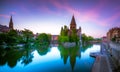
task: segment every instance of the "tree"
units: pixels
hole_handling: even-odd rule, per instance
[[[60,35],[63,36],[64,35],[63,31],[63,27],[61,27],[61,30]]]
[[[76,44],[79,40],[79,36],[78,38],[76,29],[71,30],[71,34],[69,35],[68,36],[68,31],[69,31],[66,25],[64,25],[64,29],[62,26],[61,29],[61,30],[59,38],[59,42],[76,42]]]
[[[22,31],[24,41],[26,42],[24,43],[27,43],[33,39],[32,36],[33,38],[33,32],[27,29],[26,29]]]
[[[12,46],[16,44],[17,42],[17,38],[18,36],[16,31],[15,30],[11,30],[7,33],[0,33],[0,44],[4,45],[5,44],[9,46]]]
[[[13,45],[17,43],[17,41],[18,35],[16,30],[11,30],[6,34],[7,38],[7,41],[5,42],[9,45]]]
[[[68,29],[66,25],[64,25],[64,30],[63,30],[64,32],[64,36],[67,36],[68,34]]]
[[[36,43],[43,44],[49,44],[51,39],[51,35],[49,34],[41,33],[41,35],[40,33],[36,39]]]
[[[91,36],[87,36],[87,35],[83,33],[82,36],[82,43],[84,44],[90,41],[94,40],[95,39]]]
[[[59,36],[59,40],[58,38],[59,42],[68,42],[69,41],[69,37],[67,36]]]
[[[0,33],[0,45],[1,45],[7,41],[6,34],[4,33]]]
[[[91,36],[88,36],[88,41],[91,41],[95,39]]]

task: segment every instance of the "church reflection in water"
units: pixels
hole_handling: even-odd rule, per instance
[[[60,46],[58,47],[60,51],[61,59],[63,59],[65,65],[69,59],[70,61],[68,62],[70,62],[72,70],[74,70],[74,67],[76,63],[76,59],[77,57],[80,58],[81,57],[81,53],[79,52],[81,52],[80,48],[81,50],[80,46],[70,47],[72,48],[66,48],[62,46]]]
[[[37,56],[33,55],[35,54],[33,53],[37,51],[37,53],[41,58],[45,56],[50,52],[52,47],[49,45],[39,45],[35,44],[35,45],[26,44],[22,47],[15,47],[5,48],[7,49],[0,47],[0,65],[1,67],[6,65],[7,63],[7,66],[11,67],[9,68],[13,68],[17,67],[17,63],[21,63],[20,64],[25,66],[30,64],[30,63],[32,64],[33,59]],[[74,71],[76,65],[77,67],[78,65],[77,63],[80,58],[81,60],[81,52],[84,52],[86,49],[91,47],[93,45],[82,46],[84,47],[77,46],[69,48],[66,48],[60,45],[57,47],[56,47],[58,51],[57,54],[58,52],[58,59],[60,60],[58,60],[59,62],[62,58],[63,62],[64,63],[59,63],[61,64],[60,66],[58,65],[60,67],[62,65],[68,65],[70,63],[71,70]],[[39,62],[41,60],[38,60],[38,64]],[[51,57],[54,55],[50,55]],[[52,58],[55,59],[57,58]],[[52,60],[51,63],[52,65]]]

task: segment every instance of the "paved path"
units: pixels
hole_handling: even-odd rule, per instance
[[[106,51],[103,44],[101,47],[101,54],[100,54],[97,56],[92,69],[92,72],[112,72],[111,67],[110,69],[110,64],[108,58],[106,54]]]

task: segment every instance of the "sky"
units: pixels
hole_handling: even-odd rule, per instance
[[[32,33],[49,33],[53,35],[57,35],[60,34],[60,30],[62,26],[66,25],[69,27],[73,14],[76,20],[77,28],[81,27],[82,29],[82,33],[84,33],[87,35],[93,36],[94,38],[98,38],[104,36],[106,36],[106,34],[110,28],[116,27],[120,27],[120,0],[0,0],[0,24],[8,26],[9,24],[11,14],[12,16],[15,30],[16,29],[22,30],[27,29],[28,29],[34,32]]]

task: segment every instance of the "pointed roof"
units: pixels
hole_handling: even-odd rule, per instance
[[[11,14],[10,21],[11,23],[12,21],[12,16]]]
[[[72,19],[70,25],[74,25],[75,24],[76,25],[75,19],[73,14]]]
[[[13,24],[12,15],[11,15],[9,24],[9,28],[10,30],[13,29]]]

